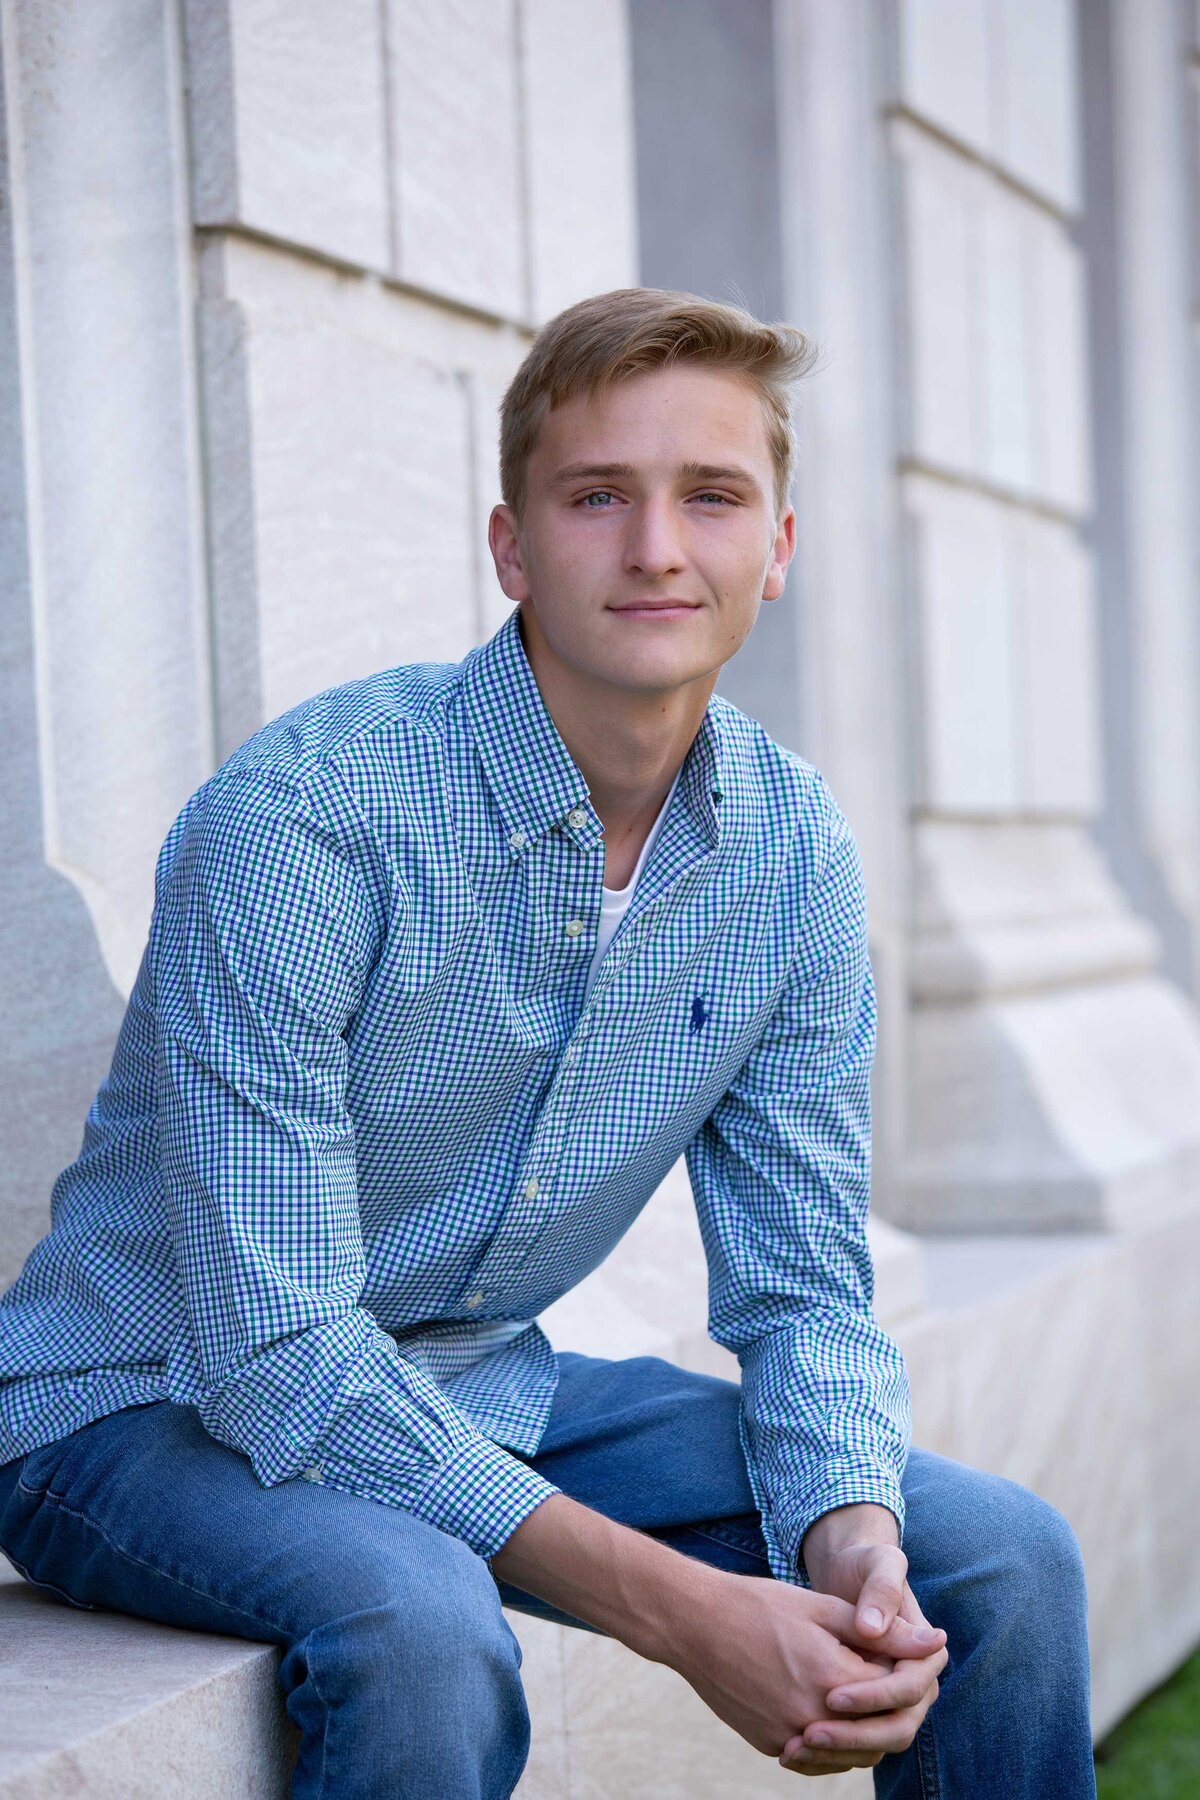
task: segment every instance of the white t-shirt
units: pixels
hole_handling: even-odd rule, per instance
[[[585,1004],[604,956],[621,920],[631,901],[639,878],[661,829],[682,772],[681,764],[648,835],[629,881],[625,887],[618,890],[602,886],[601,913],[596,946],[590,967],[584,997]]]

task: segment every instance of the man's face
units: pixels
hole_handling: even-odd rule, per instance
[[[748,382],[734,375],[685,365],[627,379],[598,395],[574,398],[550,412],[527,466],[526,499],[519,529],[506,506],[493,512],[490,537],[502,588],[521,603],[527,636],[534,635],[540,649],[585,678],[643,693],[674,689],[717,672],[748,637],[762,601],[779,597],[794,544],[794,513],[775,519],[774,474],[762,401]],[[651,610],[650,603],[674,602],[668,610]]]

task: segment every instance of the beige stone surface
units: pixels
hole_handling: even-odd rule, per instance
[[[1129,765],[1136,777],[1136,828],[1155,881],[1162,883],[1189,928],[1185,953],[1200,968],[1200,718],[1195,671],[1200,663],[1200,607],[1196,595],[1200,559],[1200,466],[1194,381],[1185,372],[1195,365],[1197,280],[1195,229],[1197,144],[1195,103],[1200,93],[1193,66],[1190,85],[1181,79],[1179,9],[1169,0],[1114,0],[1110,9],[1115,165],[1114,356],[1118,375],[1106,434],[1120,433],[1121,589],[1124,619],[1114,658],[1125,657],[1130,665],[1120,671],[1131,715]],[[1190,188],[1180,152],[1190,130],[1192,165]],[[1190,122],[1181,115],[1190,87],[1193,106]],[[1193,310],[1183,301],[1190,288]]]
[[[194,216],[203,225],[240,225],[357,265],[384,270],[389,262],[387,143],[380,16],[377,0],[340,0],[335,9],[321,0],[185,0]]]
[[[290,299],[253,286],[259,264],[238,263],[244,281],[206,299],[202,309],[205,384],[209,394],[210,532],[222,729],[229,749],[265,720],[318,691],[401,662],[459,659],[476,639],[470,428],[466,390],[457,375],[327,308],[309,309],[303,288]]]
[[[447,298],[511,318],[528,317],[527,226],[523,193],[515,0],[385,0],[388,81],[392,121],[391,160],[397,276]]]
[[[542,1313],[539,1321],[556,1349],[613,1358],[651,1353],[731,1380],[740,1377],[736,1356],[707,1338],[708,1276],[685,1160],[680,1157],[629,1230],[598,1269]],[[868,1219],[868,1237],[875,1273],[874,1314],[888,1330],[897,1319],[919,1312],[924,1300],[923,1260],[918,1242],[880,1219]]]
[[[1086,271],[1082,255],[1061,224],[1029,208],[1026,217],[1032,252],[1031,263],[1032,315],[1036,324],[1030,353],[1038,404],[1036,439],[1037,489],[1047,501],[1081,518],[1092,504],[1090,405],[1088,389]]]
[[[564,1686],[570,1765],[569,1800],[694,1800],[755,1800],[794,1794],[798,1776],[748,1744],[712,1713],[686,1681],[665,1665],[645,1662],[618,1642],[569,1631],[564,1646]],[[859,1800],[873,1791],[856,1776],[823,1777],[831,1800]]]
[[[1200,1492],[1200,1430],[1196,1429],[1200,1389],[1200,1336],[1195,1328],[1200,1292],[1200,1214],[1187,1210],[1160,1227],[1131,1234],[1123,1257],[1134,1339],[1141,1352],[1132,1398],[1135,1426],[1143,1440],[1147,1502],[1143,1506],[1142,1529],[1149,1535],[1150,1609],[1159,1624],[1147,1660],[1130,1674],[1148,1686],[1174,1668],[1195,1643],[1200,1612],[1200,1559],[1196,1554],[1197,1496]]]
[[[1200,1215],[1193,1206],[1159,1222],[1108,1235],[934,1236],[923,1241],[927,1305],[896,1316],[893,1329],[908,1362],[914,1395],[914,1443],[1021,1482],[1062,1510],[1080,1538],[1089,1584],[1094,1731],[1100,1735],[1200,1640],[1200,1590],[1192,1549],[1200,1470],[1195,1445],[1194,1395],[1200,1388],[1200,1348],[1190,1324],[1200,1277]],[[1,1800],[52,1800],[79,1791],[104,1797],[272,1795],[286,1791],[266,1778],[295,1752],[275,1685],[272,1649],[71,1608],[11,1578],[0,1584],[0,1791]],[[796,1778],[737,1738],[673,1670],[640,1659],[618,1642],[511,1612],[533,1724],[533,1747],[519,1790],[523,1800],[739,1800],[785,1792]],[[869,1800],[869,1772],[828,1779],[832,1800]]]
[[[1126,1225],[1163,1216],[1195,1190],[1200,1177],[1200,1052],[1189,1007],[1177,988],[1159,977],[1147,976],[1008,996],[979,1005],[921,1006],[913,1019],[912,1044],[918,1080],[900,1220],[918,1229],[1035,1230]]]
[[[159,1800],[159,1796],[189,1795],[190,1800],[283,1800],[288,1791],[287,1773],[298,1740],[278,1698],[275,1648],[108,1613],[76,1609],[26,1584],[0,1556],[0,1795],[5,1800]]]
[[[989,46],[992,78],[994,153],[1007,171],[1067,211],[1076,209],[1081,201],[1081,160],[1078,53],[1075,24],[1075,0],[991,0],[992,32]]]
[[[921,802],[931,809],[996,815],[1014,807],[1019,799],[1015,729],[1015,676],[1010,592],[1004,553],[1006,517],[990,497],[914,475],[904,483],[905,508],[911,522],[919,629],[919,669],[922,693],[918,782]]]
[[[529,1756],[516,1791],[523,1800],[564,1800],[571,1792],[571,1765],[564,1671],[568,1629],[509,1609],[505,1614],[522,1648],[521,1676],[531,1720],[532,1732]]]
[[[94,939],[113,987],[127,995],[137,974],[152,897],[153,857],[176,809],[206,772],[210,753],[202,532],[195,496],[198,462],[188,284],[180,248],[189,225],[172,161],[179,143],[177,45],[162,19],[128,3],[100,10],[64,0],[43,7],[26,1],[7,10],[4,22],[5,108],[21,146],[5,185],[5,235],[11,230],[17,305],[3,305],[7,391],[0,401],[0,429],[5,435],[5,512],[27,506],[22,561],[5,569],[6,613],[29,616],[32,657],[26,678],[36,698],[37,810],[44,860],[75,886],[90,915]],[[26,932],[4,955],[46,964]],[[24,813],[33,793],[24,779],[10,801]],[[15,1008],[4,1015],[8,1031],[20,1029]],[[114,219],[137,219],[137,230],[115,228]],[[17,654],[6,625],[5,655]]]
[[[982,390],[983,467],[990,482],[1020,493],[1032,491],[1035,479],[1035,410],[1038,398],[1034,381],[1033,343],[1040,325],[1031,317],[1030,284],[1033,242],[1028,217],[1028,202],[996,182],[980,188],[980,207],[975,223],[980,289],[978,328],[979,373]]]
[[[1058,522],[1029,514],[1014,517],[1006,534],[1014,643],[1014,724],[1018,792],[1025,814],[1095,816],[1103,804],[1099,650],[1093,559],[1074,530]]]
[[[991,109],[989,79],[989,0],[901,0],[896,9],[900,93],[905,105],[939,128],[984,154],[988,151],[991,132]]]
[[[466,369],[462,374],[471,432],[472,466],[472,529],[477,639],[482,642],[497,630],[516,604],[507,598],[500,586],[488,545],[488,524],[493,507],[501,501],[499,474],[499,411],[509,371]],[[514,370],[518,359],[514,351]]]
[[[637,275],[637,237],[628,15],[625,0],[521,0],[521,33],[532,318],[537,324],[584,296],[635,283]]]
[[[972,328],[973,248],[972,215],[981,175],[945,146],[898,121],[890,134],[899,162],[909,368],[907,442],[904,446],[919,462],[964,472],[974,469],[978,451],[978,424],[974,393],[974,336]]]
[[[1200,1285],[1200,1216],[1193,1201],[1167,1216],[1089,1238],[1071,1232],[1036,1236],[926,1236],[929,1311],[897,1325],[895,1335],[906,1355],[914,1394],[913,1442],[1018,1481],[1062,1510],[1077,1534],[1087,1570],[1094,1734],[1099,1737],[1200,1642],[1200,1589],[1192,1548],[1200,1482],[1194,1396],[1200,1389],[1200,1342],[1191,1326]]]

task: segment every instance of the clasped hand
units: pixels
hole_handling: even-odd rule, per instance
[[[878,1763],[884,1754],[906,1750],[939,1691],[938,1677],[948,1661],[945,1630],[929,1625],[907,1581],[907,1558],[897,1546],[872,1542],[848,1545],[829,1554],[819,1567],[820,1589],[853,1607],[853,1632],[846,1641],[857,1646],[865,1660],[878,1666],[879,1675],[865,1679],[839,1682],[824,1696],[830,1716],[812,1720],[786,1743],[779,1759],[781,1766],[807,1775],[831,1774]],[[905,1645],[903,1626],[912,1628],[912,1640]],[[871,1645],[888,1645],[890,1655],[871,1649]]]
[[[714,1712],[756,1748],[796,1773],[819,1775],[877,1763],[887,1752],[907,1749],[938,1692],[937,1677],[948,1661],[944,1631],[929,1626],[906,1582],[907,1561],[898,1547],[871,1542],[839,1548],[829,1539],[808,1566],[812,1591],[768,1577],[708,1572],[717,1589],[704,1606],[691,1610],[667,1657]]]

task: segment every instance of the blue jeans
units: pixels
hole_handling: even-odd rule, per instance
[[[278,1679],[300,1739],[290,1792],[300,1800],[508,1800],[526,1762],[532,1729],[519,1672],[522,1651],[501,1606],[581,1626],[542,1601],[502,1583],[465,1543],[403,1512],[302,1478],[263,1488],[246,1458],[208,1436],[193,1408],[162,1401],[117,1411],[0,1468],[0,1547],[28,1580],[78,1608],[102,1608],[280,1646]],[[1069,1524],[1053,1507],[1017,1484],[914,1447],[903,1482],[909,1581],[928,1619],[947,1630],[949,1657],[938,1696],[908,1751],[886,1755],[873,1771],[876,1795],[898,1800],[1081,1800],[1094,1795],[1085,1588],[1079,1549]],[[738,1384],[682,1370],[653,1355],[614,1361],[561,1352],[559,1389],[534,1466],[580,1502],[724,1570],[766,1577],[770,1572],[738,1434]]]

